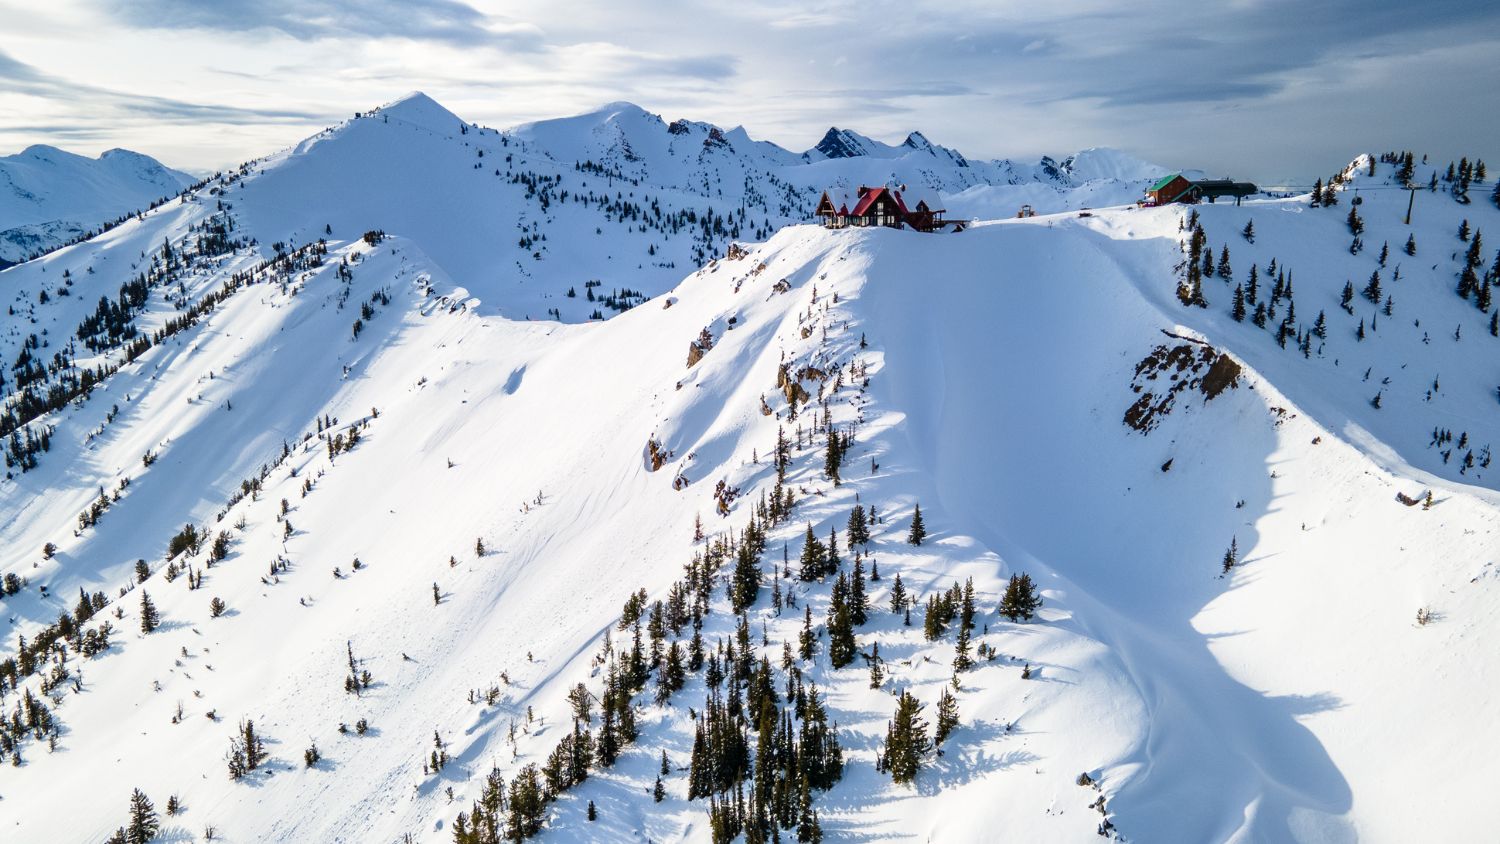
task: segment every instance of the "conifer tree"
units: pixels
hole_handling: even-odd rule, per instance
[[[814,533],[810,521],[806,529],[804,544],[801,560],[800,578],[804,581],[811,581],[820,579],[824,575],[827,555],[827,550]]]
[[[825,453],[824,474],[837,486],[841,485],[840,469],[842,458],[839,435],[831,427],[827,433],[827,444]]]
[[[900,572],[895,575],[890,594],[890,606],[892,613],[900,613],[904,611],[908,604],[908,599],[907,592],[902,581]]]
[[[160,625],[160,619],[158,611],[146,591],[142,590],[140,606],[140,618],[141,630],[143,634],[148,634],[154,631]]]
[[[784,482],[786,472],[790,462],[791,449],[783,428],[778,425],[777,440],[774,453],[774,462],[776,470],[778,487]]]
[[[830,525],[830,538],[827,547],[824,569],[825,574],[832,574],[838,570],[842,562],[838,552],[838,543],[836,529]]]
[[[140,789],[135,789],[130,797],[129,822],[126,827],[125,841],[129,844],[148,844],[160,831],[159,819],[152,803]]]
[[[1222,568],[1224,573],[1228,573],[1238,562],[1237,537],[1232,537],[1231,544],[1226,551],[1222,561]]]
[[[907,542],[914,546],[920,546],[926,536],[926,532],[919,504],[915,505],[910,528],[908,535]]]
[[[1232,280],[1233,276],[1233,272],[1230,263],[1230,254],[1227,245],[1221,246],[1221,251],[1219,259],[1218,272],[1219,276],[1227,282]]]
[[[945,686],[940,693],[937,709],[937,720],[935,725],[934,742],[936,746],[941,746],[959,722],[958,708],[956,698]]]
[[[763,574],[751,542],[746,537],[740,543],[732,578],[731,601],[733,611],[738,614],[743,612],[755,603],[761,584]]]
[[[865,590],[865,578],[862,559],[861,555],[856,555],[852,575],[850,579],[849,610],[851,621],[856,626],[862,626],[868,621],[868,601]]]
[[[840,574],[833,590],[827,625],[829,636],[829,655],[832,666],[836,669],[844,667],[853,661],[857,650],[847,601],[848,585],[847,578],[844,574]]]
[[[1255,239],[1255,234],[1253,220],[1248,220],[1242,232],[1244,239],[1253,244]]]
[[[268,757],[264,747],[264,740],[256,733],[252,720],[247,720],[240,726],[241,746],[244,753],[247,770],[256,770]]]
[[[811,606],[805,606],[805,618],[804,627],[799,636],[799,657],[805,661],[810,661],[815,654],[817,637],[812,625]]]
[[[1404,248],[1405,253],[1410,256],[1414,256],[1416,253],[1416,245],[1414,237],[1414,234],[1410,234]]]
[[[685,685],[686,677],[682,656],[682,649],[678,641],[673,640],[667,650],[665,660],[659,673],[659,681],[661,693],[661,702],[665,702],[666,698],[680,689]]]
[[[1365,298],[1371,302],[1378,305],[1382,298],[1379,272],[1375,270],[1372,274],[1367,284],[1362,292]]]
[[[883,766],[890,772],[895,783],[902,784],[913,781],[930,746],[926,722],[920,715],[922,706],[909,692],[903,690],[898,700],[896,711],[888,726],[883,755]]]
[[[1401,162],[1396,175],[1399,183],[1403,185],[1409,185],[1414,175],[1414,156],[1411,152],[1407,152],[1401,158]]]
[[[1233,292],[1232,301],[1231,316],[1237,322],[1243,322],[1247,314],[1246,306],[1243,287],[1237,284]]]
[[[514,842],[519,842],[540,833],[545,809],[546,799],[541,786],[536,764],[529,764],[522,768],[511,782],[508,801],[509,809],[506,826],[506,838]]]
[[[868,544],[870,537],[864,509],[859,506],[855,506],[850,513],[846,530],[848,546],[852,548],[856,545],[864,546]]]
[[[974,664],[969,652],[970,648],[970,634],[969,629],[961,626],[957,637],[956,650],[953,666],[955,673],[954,682],[957,686],[957,674],[970,670]]]
[[[1011,576],[999,608],[999,613],[1013,622],[1031,619],[1042,604],[1042,600],[1038,594],[1028,573],[1019,573]]]
[[[869,661],[870,667],[870,688],[875,689],[879,689],[883,684],[885,677],[879,652],[879,642],[872,643],[872,653]]]

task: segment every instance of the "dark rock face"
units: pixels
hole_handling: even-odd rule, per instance
[[[1125,412],[1123,422],[1134,430],[1149,433],[1170,413],[1181,393],[1195,388],[1209,401],[1236,385],[1242,368],[1233,358],[1205,344],[1194,341],[1173,346],[1158,345],[1136,366],[1131,388],[1139,397]]]

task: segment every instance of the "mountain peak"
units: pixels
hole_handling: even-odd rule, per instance
[[[466,122],[429,96],[420,91],[413,91],[376,109],[374,113],[444,134],[450,134]]]
[[[1168,173],[1165,168],[1143,161],[1124,151],[1107,147],[1095,147],[1082,150],[1065,158],[1057,168],[1067,174],[1077,183],[1103,179],[1131,181],[1154,179]]]
[[[632,102],[623,100],[619,100],[606,103],[596,109],[596,113],[616,113],[623,112],[637,114],[649,114],[646,109]]]
[[[932,149],[933,145],[924,135],[918,131],[912,131],[903,142],[902,146],[917,150],[927,151]]]
[[[32,144],[23,149],[15,158],[28,158],[42,160],[55,160],[59,158],[86,158],[51,145],[43,144]]]
[[[870,147],[868,140],[853,132],[835,127],[830,127],[821,140],[813,148],[827,158],[831,159],[857,157],[868,154]]]

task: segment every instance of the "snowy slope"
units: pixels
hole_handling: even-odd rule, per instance
[[[420,92],[321,133],[288,150],[250,164],[246,178],[224,196],[260,243],[305,243],[324,235],[350,239],[369,229],[397,230],[419,243],[453,278],[509,317],[574,321],[613,316],[619,308],[595,301],[620,291],[617,307],[663,292],[736,239],[762,240],[782,225],[807,221],[823,189],[851,191],[861,184],[907,184],[948,194],[983,186],[1003,186],[1005,195],[982,206],[955,202],[953,217],[988,210],[1003,202],[1012,214],[1022,193],[1042,209],[1134,201],[1146,180],[1109,177],[1079,179],[1046,163],[973,162],[927,142],[833,159],[795,154],[767,142],[753,141],[745,131],[682,120],[668,122],[629,103],[615,103],[584,115],[523,125],[503,132],[471,126]],[[490,247],[480,258],[472,244]],[[1116,153],[1119,172],[1130,169]]]
[[[36,253],[54,248],[125,214],[141,209],[154,201],[176,193],[193,182],[192,176],[167,168],[148,156],[122,149],[111,149],[92,159],[45,145],[34,145],[17,154],[0,157],[0,261],[16,263]]]
[[[1429,442],[1434,426],[1483,449],[1495,431],[1494,344],[1485,315],[1455,294],[1458,221],[1500,231],[1495,207],[1422,192],[1411,228],[1387,165],[1353,180],[1336,208],[1308,209],[1306,198],[1198,207],[1215,259],[1230,245],[1233,279],[1204,278],[1205,309],[1178,303],[1185,208],[1113,209],[996,221],[956,235],[788,227],[733,258],[720,257],[613,319],[579,324],[523,319],[554,300],[526,293],[508,227],[518,208],[552,233],[591,231],[599,207],[540,201],[519,173],[583,180],[576,155],[622,175],[585,174],[631,192],[626,157],[601,165],[581,138],[627,114],[630,128],[685,139],[623,107],[551,138],[542,124],[506,135],[468,127],[424,97],[348,122],[88,241],[4,272],[13,311],[0,342],[12,362],[34,333],[39,360],[66,349],[80,321],[136,274],[167,268],[134,320],[150,347],[90,392],[31,423],[52,433],[36,467],[0,481],[0,571],[27,581],[0,601],[14,636],[34,637],[85,590],[106,595],[109,650],[62,660],[55,748],[32,736],[0,771],[0,823],[13,840],[101,840],[121,822],[131,788],[186,807],[164,825],[177,840],[296,841],[447,841],[493,765],[507,778],[544,758],[571,725],[565,693],[579,681],[600,693],[602,644],[636,588],[662,599],[708,536],[742,532],[754,503],[773,486],[777,427],[799,442],[788,474],[798,505],[768,536],[765,574],[799,554],[808,523],[823,537],[859,502],[883,515],[869,549],[881,572],[858,646],[879,645],[889,677],[871,690],[863,661],[834,671],[823,642],[804,672],[824,690],[845,750],[845,778],[814,801],[829,839],[1091,841],[1104,820],[1129,841],[1464,841],[1480,835],[1494,729],[1492,640],[1500,506],[1495,474]],[[711,840],[703,802],[684,799],[693,720],[707,693],[701,672],[664,707],[640,695],[640,741],[550,806],[545,840]],[[959,676],[960,727],[909,788],[873,768],[896,690],[909,689],[932,708],[953,675],[954,631],[930,642],[920,634],[924,599],[972,576],[980,611],[975,639],[1001,655]],[[1197,348],[1196,339],[1228,353],[1242,366],[1236,386],[1207,401],[1193,388],[1146,434],[1122,423],[1143,381],[1136,368],[1158,346]],[[1329,332],[1307,355],[1228,311],[1233,285],[1274,258],[1293,275],[1299,328],[1326,312]],[[801,629],[803,603],[823,622],[830,585],[794,582],[799,608],[776,614],[766,588],[748,615],[773,666]],[[826,478],[817,404],[792,417],[777,377],[784,365],[854,440],[839,487]],[[180,558],[204,579],[167,578],[167,540],[186,523],[228,534],[227,556],[210,566],[207,548]],[[223,758],[236,724],[247,717],[269,739],[269,766],[231,783]],[[1389,239],[1393,317],[1359,298],[1348,315],[1338,305],[1345,279],[1361,284]],[[1006,578],[1025,570],[1047,600],[1037,621],[1012,625],[994,611]],[[554,233],[554,260],[600,274],[605,292],[644,277]],[[886,608],[895,574],[919,597],[910,629]],[[719,588],[703,636],[728,641],[736,625]],[[627,137],[653,173],[692,156]],[[121,363],[122,348],[74,345],[71,358],[87,368]],[[1350,255],[1345,217],[1358,186],[1366,249]],[[666,207],[704,207],[684,181],[649,193]],[[374,680],[361,696],[344,691],[349,648]],[[454,761],[435,776],[422,772],[436,730]],[[920,548],[903,541],[917,501],[931,533]],[[140,591],[160,607],[163,626],[140,634]],[[673,763],[661,804],[649,796],[663,749]],[[740,488],[726,518],[714,514],[717,482]],[[691,367],[687,347],[707,327],[714,345]],[[1221,578],[1219,560],[1233,538],[1243,563]],[[112,500],[94,525],[79,521],[102,490]],[[327,443],[354,425],[359,444],[335,455]],[[1432,509],[1396,502],[1433,489]],[[300,752],[315,742],[324,759],[305,769]],[[670,456],[653,472],[648,442]],[[612,231],[605,251],[637,240]],[[175,320],[212,301],[192,326]]]

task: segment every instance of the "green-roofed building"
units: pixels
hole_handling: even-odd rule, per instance
[[[1163,177],[1147,189],[1146,193],[1149,203],[1153,205],[1163,205],[1175,202],[1191,202],[1195,200],[1196,196],[1193,191],[1193,183],[1179,173]]]
[[[1190,181],[1178,172],[1161,178],[1146,190],[1146,204],[1159,206],[1176,202],[1193,203],[1206,198],[1210,202],[1222,196],[1234,197],[1237,205],[1243,197],[1252,195],[1258,192],[1256,184],[1223,179]]]

